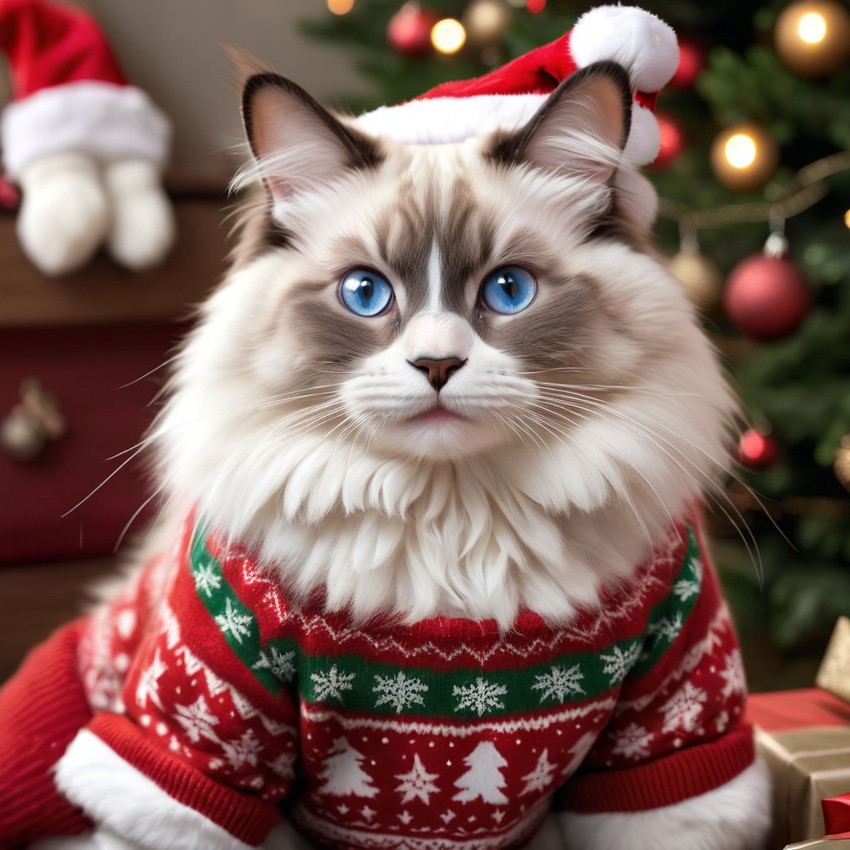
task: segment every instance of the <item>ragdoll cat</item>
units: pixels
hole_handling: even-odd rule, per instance
[[[699,501],[725,463],[732,400],[681,291],[647,243],[645,227],[624,211],[622,147],[629,132],[631,89],[623,68],[603,61],[569,77],[524,126],[451,145],[407,146],[366,134],[352,121],[331,116],[295,85],[268,72],[252,76],[244,88],[244,120],[267,201],[245,227],[235,268],[208,302],[177,363],[170,399],[153,432],[166,507],[135,577],[109,604],[58,634],[29,665],[38,674],[39,657],[52,659],[51,680],[65,681],[63,710],[81,729],[56,765],[57,786],[96,824],[93,835],[52,846],[179,848],[297,847],[306,842],[341,848],[510,848],[519,846],[744,850],[760,846],[768,821],[767,782],[742,715],[745,691],[739,651],[698,528]],[[46,791],[40,810],[61,813],[66,833],[87,828],[77,811]],[[24,788],[29,780],[21,758],[16,782],[0,764],[0,788]]]

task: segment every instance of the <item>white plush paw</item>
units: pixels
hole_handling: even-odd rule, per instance
[[[105,182],[112,210],[112,219],[107,238],[108,249],[117,262],[133,270],[141,270],[158,264],[165,258],[174,241],[175,227],[171,204],[162,187],[157,169],[150,163],[140,160],[123,160],[111,163],[105,167]]]
[[[85,265],[96,251],[106,235],[109,219],[109,206],[97,166],[90,158],[77,154],[61,154],[37,160],[26,167],[20,178],[23,191],[23,199],[17,222],[18,235],[25,253],[42,272],[49,275],[65,274]]]

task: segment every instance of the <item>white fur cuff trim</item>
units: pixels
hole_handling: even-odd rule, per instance
[[[625,846],[632,850],[758,850],[763,847],[770,827],[771,815],[770,779],[769,770],[760,758],[755,763],[725,785],[692,799],[667,807],[636,813],[562,814],[560,820],[565,841],[572,850],[621,850]]]
[[[638,7],[609,5],[594,8],[580,17],[571,32],[570,49],[573,59],[580,68],[597,61],[612,60],[622,65],[630,72],[632,83],[637,89],[646,92],[657,92],[668,82],[675,72],[679,59],[677,38],[672,28],[658,17]]]
[[[183,850],[254,850],[250,846],[240,841],[196,811],[179,803],[121,757],[92,732],[82,729],[75,738],[56,767],[56,784],[69,800],[83,809],[98,825],[107,827],[122,837],[149,847],[179,847]]]
[[[84,81],[44,89],[23,100],[9,103],[0,115],[0,140],[6,173],[15,180],[28,164],[43,157],[66,152],[86,153],[96,159],[107,160],[139,158],[150,161],[161,168],[166,161],[170,138],[170,124],[162,112],[155,106],[146,93],[137,88],[94,81]]]

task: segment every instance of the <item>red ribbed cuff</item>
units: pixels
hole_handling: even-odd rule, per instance
[[[586,813],[619,812],[636,812],[669,806],[706,793],[731,781],[754,762],[755,753],[752,729],[749,725],[742,725],[715,741],[676,752],[643,765],[617,770],[595,772],[577,776],[567,784],[558,802],[558,809]]]
[[[22,845],[48,835],[74,835],[91,829],[91,823],[80,810],[65,799],[54,785],[53,768],[79,730],[89,722],[91,714],[78,673],[77,646],[84,621],[76,621],[58,631],[48,640],[30,653],[18,671],[0,691],[0,847]]]
[[[142,773],[177,802],[198,812],[237,839],[249,845],[256,846],[261,845],[272,829],[280,820],[280,815],[272,804],[216,782],[146,738],[142,730],[124,716],[105,714],[95,717],[88,728],[124,760]]]

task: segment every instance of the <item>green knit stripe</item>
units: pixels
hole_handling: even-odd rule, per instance
[[[687,528],[687,547],[681,568],[666,598],[654,606],[649,616],[644,647],[633,672],[637,676],[643,675],[658,664],[663,655],[667,652],[683,629],[700,596],[703,573],[703,565],[696,536],[692,528]]]
[[[190,567],[198,597],[218,626],[228,645],[243,664],[250,669],[260,683],[269,691],[277,693],[282,685],[270,668],[252,668],[261,653],[261,644],[258,624],[252,611],[241,602],[224,575],[220,561],[207,550],[205,528],[199,524],[195,530],[190,549]]]
[[[280,638],[262,644],[254,614],[242,603],[224,575],[220,562],[206,549],[204,529],[197,529],[191,547],[191,567],[199,598],[215,620],[232,650],[265,689],[274,694],[296,681],[301,700],[381,714],[411,714],[455,718],[493,717],[536,708],[544,709],[583,702],[616,689],[631,670],[646,671],[667,650],[693,607],[699,592],[701,572],[696,538],[689,532],[687,554],[669,597],[652,609],[647,635],[625,640],[589,653],[569,653],[539,665],[482,673],[472,670],[442,670],[371,662],[354,655],[322,656],[306,654],[293,638]]]

